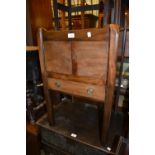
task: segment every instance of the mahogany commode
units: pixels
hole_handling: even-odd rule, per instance
[[[113,101],[113,97],[115,84],[116,64],[117,53],[118,45],[119,29],[118,25],[112,24],[107,25],[100,29],[84,29],[80,30],[58,31],[48,31],[42,28],[39,29],[38,36],[39,56],[44,87],[44,91],[45,95],[48,115],[48,118],[50,125],[54,125],[54,117],[53,102],[51,96],[50,98],[49,89],[60,92],[69,94],[74,96],[87,98],[91,100],[97,101],[99,104],[103,104],[103,118],[101,123],[102,125],[101,139],[103,144],[105,144],[106,138],[108,131]]]

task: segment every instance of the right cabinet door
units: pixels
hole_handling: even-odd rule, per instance
[[[85,77],[91,77],[99,80],[99,83],[101,83],[104,81],[106,81],[107,72],[108,56],[108,46],[107,42],[101,41],[73,41],[72,43],[72,47],[73,63],[73,68],[75,68],[75,75]]]

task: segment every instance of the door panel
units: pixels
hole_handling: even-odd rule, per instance
[[[45,59],[46,69],[49,73],[50,72],[65,74],[72,74],[72,67],[71,50],[71,43],[66,41],[48,41],[44,42]]]
[[[77,63],[73,63],[76,65],[76,75],[79,76],[90,76],[99,79],[103,80],[102,79],[106,80],[107,71],[108,55],[108,46],[107,42],[101,41],[76,41],[72,42],[72,47],[74,58],[76,62]]]

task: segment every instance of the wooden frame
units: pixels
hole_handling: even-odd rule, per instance
[[[102,124],[101,139],[102,144],[105,145],[108,133],[110,123],[110,119],[113,101],[113,96],[115,84],[116,67],[116,63],[118,44],[119,30],[119,26],[114,24],[110,24],[101,29],[89,29],[66,31],[48,31],[44,29],[40,28],[38,34],[39,57],[40,61],[42,76],[44,87],[44,92],[47,104],[48,118],[50,125],[54,125],[54,117],[53,102],[51,98],[50,99],[49,89],[57,90],[61,92],[66,92],[69,94],[77,96],[82,96],[90,99],[95,100],[101,105],[103,105],[103,118],[101,124]],[[55,55],[51,55],[54,50],[59,52],[53,54],[60,54],[60,60],[62,56],[64,61],[59,61],[59,59],[56,55],[56,60],[63,64],[61,69],[59,66],[58,70],[54,70],[58,63],[54,59]],[[74,33],[75,37],[73,38],[67,38],[68,33]],[[78,59],[78,56],[81,56],[84,52],[87,57],[83,62],[81,59],[86,56],[84,55]],[[89,68],[87,73],[87,70],[82,71],[84,67]],[[88,32],[91,33],[91,37],[87,37]],[[95,57],[94,52],[96,52],[96,59],[91,59]],[[89,88],[88,92],[89,85],[93,90],[93,93]],[[71,62],[72,66],[65,64]],[[59,43],[55,47],[55,42]],[[86,92],[81,93],[81,89]],[[60,68],[60,73],[53,73],[59,71]],[[97,67],[92,68],[95,64]],[[71,49],[71,53],[67,51]],[[62,44],[62,50],[60,48]],[[95,72],[97,68],[98,72]],[[66,85],[70,83],[70,86]],[[80,67],[81,63],[83,66]],[[94,48],[94,50],[90,50]],[[87,48],[89,52],[87,52]],[[101,71],[101,67],[103,70]],[[104,63],[101,62],[104,61]]]

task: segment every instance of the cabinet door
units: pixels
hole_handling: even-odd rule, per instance
[[[72,74],[72,68],[71,51],[71,43],[68,41],[45,41],[44,44],[45,60],[46,68],[47,72],[50,72],[64,74]]]
[[[108,56],[108,46],[107,42],[101,41],[73,41],[72,44],[72,50],[75,63],[73,63],[73,68],[75,68],[75,73],[77,76],[92,77],[102,80],[104,80],[106,81],[107,70]]]

